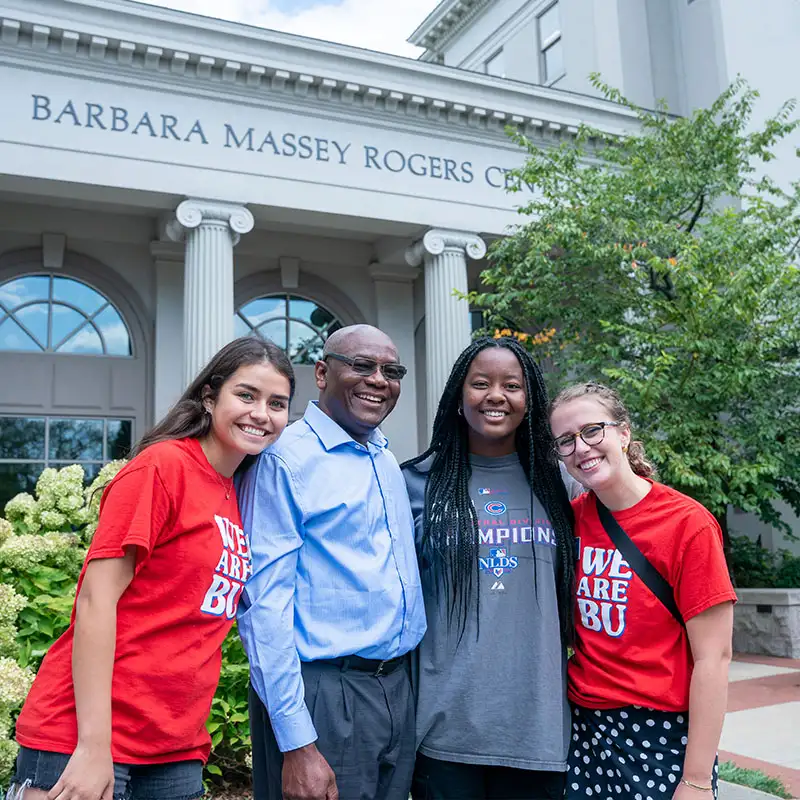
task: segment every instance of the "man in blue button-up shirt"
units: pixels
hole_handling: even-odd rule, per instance
[[[407,654],[420,642],[426,627],[414,543],[413,521],[402,474],[378,426],[396,405],[404,370],[391,339],[374,327],[362,325],[340,329],[327,339],[322,360],[314,367],[320,403],[310,403],[303,419],[290,426],[274,446],[263,453],[238,490],[243,522],[250,539],[254,571],[240,605],[239,628],[251,666],[251,720],[255,800],[361,798],[407,800],[415,753],[413,700],[409,680]]]

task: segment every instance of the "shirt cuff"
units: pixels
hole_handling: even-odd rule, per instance
[[[304,704],[302,709],[290,715],[270,720],[277,743],[280,751],[284,753],[310,744],[317,740],[318,736],[307,708]]]

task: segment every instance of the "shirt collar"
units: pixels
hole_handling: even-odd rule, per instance
[[[316,401],[310,401],[303,416],[305,421],[318,437],[327,451],[346,444],[357,445],[353,438],[336,422],[320,409]],[[369,443],[380,449],[385,449],[389,442],[377,427],[369,437]]]

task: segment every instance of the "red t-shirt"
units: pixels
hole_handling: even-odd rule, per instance
[[[102,499],[99,524],[78,582],[78,592],[88,563],[94,559],[123,557],[125,546],[137,546],[135,576],[118,601],[116,650],[112,683],[112,755],[114,762],[136,764],[207,759],[211,743],[205,725],[220,676],[221,645],[232,624],[244,581],[252,571],[250,555],[242,529],[235,493],[226,498],[226,483],[209,464],[196,438],[154,444],[123,468],[107,488]],[[78,735],[71,666],[75,612],[73,608],[72,624],[47,652],[16,726],[17,741],[25,747],[69,754],[75,750]]]
[[[667,711],[687,711],[693,660],[686,631],[632,570],[613,545],[598,517],[594,493],[586,493],[573,501],[580,559],[577,568],[576,648],[568,668],[570,701],[581,706],[597,709],[636,705]],[[677,605],[685,621],[718,604],[736,599],[724,558],[721,531],[714,517],[696,501],[662,484],[653,483],[650,491],[638,504],[612,515],[673,589]]]

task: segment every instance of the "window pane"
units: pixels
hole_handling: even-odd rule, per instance
[[[58,352],[63,353],[90,354],[103,354],[103,347],[101,339],[94,327],[87,323],[87,325],[79,331],[60,347],[58,348]]]
[[[308,323],[312,323],[312,318],[319,309],[317,304],[308,300],[296,297],[291,297],[289,303],[289,316],[293,318],[302,320]]]
[[[49,459],[69,461],[90,460],[103,461],[103,420],[73,419],[51,419],[49,437]]]
[[[286,313],[286,301],[285,297],[271,297],[256,299],[240,309],[240,313],[248,320],[253,327],[257,327],[261,324],[270,319],[274,319],[278,317],[283,317]]]
[[[43,350],[47,349],[47,332],[48,326],[49,304],[45,303],[37,303],[37,304],[25,307],[16,312],[15,316],[36,339]]]
[[[132,422],[129,420],[109,420],[107,424],[107,448],[106,459],[111,460],[123,459],[127,457],[132,445]]]
[[[48,300],[50,278],[46,276],[30,276],[11,281],[0,286],[0,302],[11,310],[21,304],[34,300]]]
[[[268,322],[257,329],[257,333],[264,338],[268,339],[278,346],[285,350],[287,345],[286,340],[286,321],[284,317],[280,319]]]
[[[0,417],[0,459],[45,459],[45,418]]]
[[[251,328],[242,318],[239,314],[236,314],[234,318],[234,333],[235,337],[246,336],[253,332]]]
[[[0,350],[33,351],[41,352],[42,348],[15,322],[9,318],[0,325]]]
[[[83,315],[62,305],[54,304],[52,307],[52,327],[51,348],[58,349],[59,345],[73,334],[86,321]]]
[[[560,24],[558,4],[557,2],[539,17],[540,41],[542,45],[546,42],[549,37],[560,31]]]
[[[54,277],[53,296],[54,300],[68,303],[84,311],[87,315],[91,315],[108,302],[103,296],[87,285],[71,279]]]
[[[563,50],[561,40],[559,40],[544,52],[544,64],[545,70],[544,82],[547,83],[554,80],[564,74]]]
[[[44,463],[17,464],[13,463],[0,463],[0,513],[11,498],[21,492],[34,493],[36,481],[45,467]]]
[[[505,77],[504,60],[504,52],[501,50],[485,62],[485,73],[492,76]]]
[[[300,364],[313,365],[322,357],[323,341],[313,328],[295,321],[290,322],[288,355],[293,364]]]
[[[132,354],[129,333],[120,315],[112,306],[109,306],[94,318],[94,323],[101,332],[105,341],[107,355],[129,356]]]

